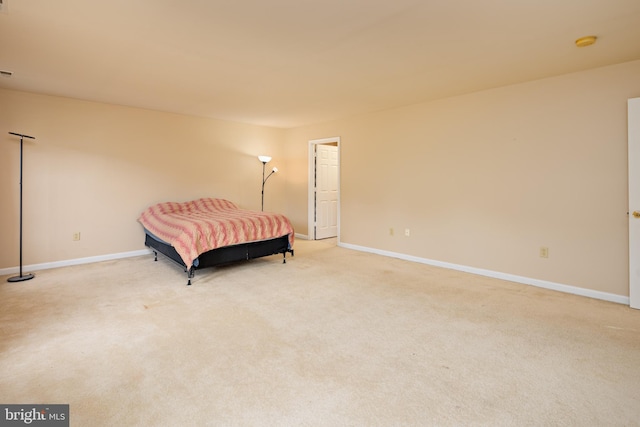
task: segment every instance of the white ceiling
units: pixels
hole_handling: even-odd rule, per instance
[[[0,16],[0,69],[14,72],[12,77],[0,77],[0,87],[279,127],[298,126],[617,63],[640,59],[640,0],[168,0],[5,0]],[[598,35],[597,44],[586,48],[576,48],[573,41],[584,35]]]

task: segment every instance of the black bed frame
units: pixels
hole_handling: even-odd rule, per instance
[[[289,239],[287,235],[273,239],[255,242],[251,242],[218,248],[209,251],[202,254],[198,257],[198,266],[187,269],[187,267],[173,246],[155,239],[147,234],[145,234],[145,246],[149,247],[154,253],[156,262],[158,252],[163,254],[173,261],[182,266],[187,275],[188,281],[187,285],[191,285],[191,280],[195,274],[195,270],[244,260],[248,260],[281,253],[283,254],[283,263],[286,263],[286,253],[288,252],[294,255],[294,250],[289,248]]]

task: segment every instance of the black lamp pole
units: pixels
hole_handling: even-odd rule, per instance
[[[262,184],[262,194],[261,207],[261,211],[264,211],[264,188],[266,180],[265,177],[265,171],[266,163],[267,162],[263,161],[263,165]]]
[[[34,137],[22,134],[11,132],[8,133],[20,137],[20,200],[19,204],[20,206],[20,216],[19,251],[20,251],[19,258],[19,275],[8,278],[8,282],[17,282],[29,280],[34,278],[34,274],[30,273],[24,275],[22,269],[23,264],[22,251],[22,239],[23,241],[22,232],[22,216],[22,212],[23,198],[22,194],[23,178],[23,139],[26,138],[35,139]]]
[[[265,171],[266,163],[269,161],[261,160],[263,164],[262,185],[262,195],[261,210],[264,211],[264,190],[265,184],[268,179],[273,173],[277,172],[277,168],[274,167],[274,168],[269,175],[265,177]]]

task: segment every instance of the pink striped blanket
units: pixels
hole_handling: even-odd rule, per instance
[[[249,242],[267,240],[288,235],[290,249],[294,244],[294,230],[288,218],[280,214],[239,209],[235,204],[227,200],[214,198],[203,198],[183,203],[171,202],[159,203],[144,210],[138,220],[149,233],[173,246],[189,269],[200,254],[216,248]]]

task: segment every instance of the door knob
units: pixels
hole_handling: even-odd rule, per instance
[[[634,211],[632,215],[634,216],[632,217],[639,218],[640,218],[640,211]]]

